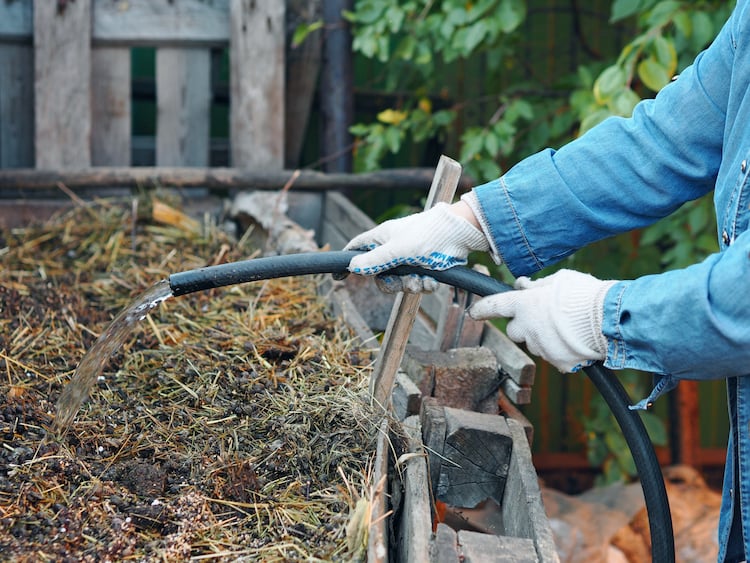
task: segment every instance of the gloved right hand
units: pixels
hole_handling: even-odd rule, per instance
[[[490,247],[485,235],[466,219],[453,212],[448,203],[438,203],[429,210],[402,218],[387,221],[354,238],[346,245],[345,250],[369,250],[351,259],[349,272],[362,275],[379,275],[399,265],[413,265],[435,270],[443,270],[459,265],[465,265],[470,251],[489,251]],[[389,292],[388,284],[397,291],[417,292],[426,289],[426,285],[436,285],[430,277],[432,284],[418,283],[413,279],[401,279],[397,276],[386,276],[381,277],[380,288]]]

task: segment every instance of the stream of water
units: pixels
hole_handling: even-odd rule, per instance
[[[169,281],[165,279],[155,284],[119,313],[84,356],[78,366],[71,380],[66,386],[57,402],[54,428],[57,433],[64,433],[70,425],[98,379],[109,359],[122,346],[137,324],[162,302],[173,296]]]

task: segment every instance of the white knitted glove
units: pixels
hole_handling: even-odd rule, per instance
[[[602,332],[603,304],[606,293],[617,281],[602,281],[590,275],[570,270],[560,270],[554,274],[536,281],[523,277],[518,278],[514,286],[516,290],[489,296],[474,304],[468,312],[473,319],[486,319],[500,317],[512,318],[507,327],[507,336],[516,342],[525,342],[530,353],[540,356],[548,361],[563,373],[576,371],[596,361],[606,359],[607,340]]]
[[[349,264],[349,272],[364,275],[377,275],[399,265],[413,265],[435,270],[442,270],[467,263],[468,254],[474,250],[489,251],[489,244],[484,234],[465,219],[451,212],[447,203],[438,203],[429,210],[402,218],[387,221],[354,238],[346,245],[345,250],[370,250],[365,253],[355,256]],[[389,291],[388,286],[394,291],[416,292],[434,289],[436,282],[431,278],[424,276],[388,276],[377,283],[385,291]]]

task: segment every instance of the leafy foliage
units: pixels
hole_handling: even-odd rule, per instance
[[[381,110],[374,121],[356,124],[351,130],[358,140],[355,166],[360,171],[378,169],[386,157],[428,140],[438,140],[448,154],[458,154],[466,172],[478,183],[493,179],[514,163],[546,146],[558,147],[611,116],[629,116],[638,102],[654,95],[710,43],[728,17],[734,3],[715,0],[612,0],[609,24],[613,30],[630,38],[618,50],[589,58],[574,72],[550,76],[518,70],[533,67],[534,61],[524,61],[525,21],[538,2],[531,0],[358,0],[347,17],[353,26],[355,51],[365,60],[377,65],[382,90],[393,94],[394,105]],[[688,204],[673,215],[640,232],[614,237],[574,254],[564,265],[619,279],[690,265],[717,250],[715,219],[709,197]],[[590,462],[604,469],[603,481],[634,477],[632,459],[627,461],[615,423],[601,398],[597,398],[590,416],[584,417]],[[648,412],[643,417],[656,443],[667,442],[663,423]],[[635,396],[642,397],[644,389],[635,388],[636,375],[625,375]],[[461,77],[462,87],[455,86],[456,77]]]

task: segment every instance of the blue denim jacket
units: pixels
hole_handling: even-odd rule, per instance
[[[750,218],[750,11],[748,0],[739,0],[735,11],[712,45],[652,100],[640,102],[630,119],[611,118],[557,151],[546,150],[521,161],[499,179],[473,189],[495,249],[515,275],[527,275],[557,261],[593,241],[650,224],[676,210],[681,204],[714,190],[720,252],[688,268],[616,283],[605,297],[603,331],[608,340],[607,367],[632,368],[660,374],[648,403],[675,386],[680,379],[727,379],[731,428],[719,531],[720,561],[741,560],[750,549],[750,232],[747,225]],[[731,526],[737,500],[743,526]]]

